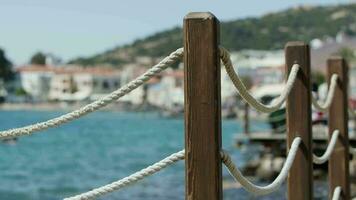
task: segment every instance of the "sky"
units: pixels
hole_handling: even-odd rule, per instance
[[[116,46],[129,43],[136,39],[144,37],[156,32],[177,26],[182,26],[183,17],[189,12],[204,11],[210,11],[221,21],[236,19],[254,16],[260,16],[264,14],[281,10],[300,5],[332,5],[348,3],[353,0],[244,0],[227,1],[209,0],[176,0],[172,1],[166,0],[62,0],[0,0],[0,48],[4,49],[7,55],[14,64],[19,65],[27,63],[34,53],[40,51],[53,54],[67,61],[76,57],[89,56],[105,51]]]

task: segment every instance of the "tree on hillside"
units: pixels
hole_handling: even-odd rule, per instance
[[[38,65],[46,65],[46,55],[40,52],[38,52],[32,56],[30,62],[31,64]]]
[[[0,49],[0,79],[1,77],[4,81],[8,81],[14,78],[14,73],[12,69],[12,64],[6,57],[4,50]]]

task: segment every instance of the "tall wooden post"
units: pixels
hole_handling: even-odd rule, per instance
[[[334,96],[333,101],[329,110],[329,136],[331,136],[334,130],[339,130],[340,132],[335,148],[330,158],[329,163],[329,196],[331,197],[333,193],[335,187],[340,186],[342,187],[342,199],[350,199],[349,165],[349,149],[348,126],[348,97],[347,93],[348,85],[348,68],[346,63],[344,59],[340,57],[333,57],[327,60],[328,68],[328,79],[330,82],[332,74],[337,74],[338,78],[337,85]]]
[[[185,116],[185,138],[186,188],[186,200],[222,200],[222,179],[221,158],[220,154],[221,146],[221,122],[220,77],[219,40],[219,22],[217,18],[210,13],[189,13],[184,20],[184,60]]]
[[[292,68],[293,64],[298,64],[300,66],[296,81],[287,99],[286,106],[287,134],[288,134],[287,138],[288,152],[293,140],[297,137],[301,137],[302,141],[298,149],[295,159],[288,176],[288,200],[311,200],[313,197],[312,156],[312,150],[311,111],[311,98],[310,63],[310,50],[308,45],[302,42],[288,42],[285,48],[286,70],[287,74],[289,74]]]

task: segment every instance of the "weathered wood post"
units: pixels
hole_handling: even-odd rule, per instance
[[[189,13],[184,20],[184,66],[185,110],[185,138],[186,194],[186,200],[222,200],[222,179],[221,158],[220,154],[221,146],[221,122],[220,77],[219,40],[219,22],[217,18],[210,13]]]
[[[288,42],[285,48],[286,70],[287,74],[289,74],[292,68],[293,64],[298,64],[300,66],[296,81],[287,99],[286,105],[287,137],[287,141],[288,151],[295,137],[301,137],[302,141],[299,147],[292,167],[290,170],[288,178],[288,200],[311,200],[313,196],[312,158],[312,144],[311,115],[311,98],[310,65],[310,50],[308,45],[302,42]]]
[[[350,199],[349,165],[349,149],[348,126],[348,97],[347,93],[348,85],[348,68],[346,62],[343,58],[339,57],[332,57],[327,60],[328,70],[328,79],[330,82],[332,74],[337,74],[338,78],[337,85],[334,96],[333,101],[329,109],[329,135],[330,137],[335,129],[339,130],[340,132],[335,148],[330,158],[329,163],[329,197],[331,198],[333,194],[335,187],[340,186],[342,187],[342,199]]]

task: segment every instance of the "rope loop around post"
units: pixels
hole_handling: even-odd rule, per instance
[[[232,82],[238,91],[245,101],[257,110],[261,112],[268,113],[270,113],[279,110],[285,101],[291,90],[297,77],[299,66],[298,64],[294,64],[290,73],[288,77],[288,79],[284,88],[280,96],[273,100],[271,104],[269,105],[265,105],[260,102],[256,99],[249,93],[247,89],[237,72],[235,72],[230,56],[229,52],[224,48],[220,46],[220,56],[223,63],[225,67],[225,69]]]
[[[333,192],[332,200],[339,200],[340,198],[341,193],[342,189],[340,186],[339,186],[335,187],[335,188]]]
[[[335,91],[337,84],[338,76],[337,74],[333,74],[330,81],[330,85],[325,102],[323,103],[318,102],[312,94],[311,98],[312,96],[312,103],[314,107],[320,111],[327,112],[332,102],[334,97]]]
[[[232,161],[231,158],[227,152],[223,151],[221,154],[223,162],[234,179],[242,185],[244,189],[248,190],[247,191],[256,195],[265,195],[271,193],[275,191],[280,187],[287,177],[289,171],[293,164],[297,151],[298,147],[302,141],[300,137],[296,137],[293,142],[291,146],[290,150],[281,171],[275,180],[270,184],[266,186],[260,186],[256,185],[251,182],[245,177],[243,176],[241,172]]]
[[[340,132],[338,131],[340,130],[334,130],[332,134],[332,136],[330,140],[326,150],[322,156],[315,156],[317,155],[313,154],[313,162],[316,164],[322,164],[329,160],[330,157],[334,149]]]

